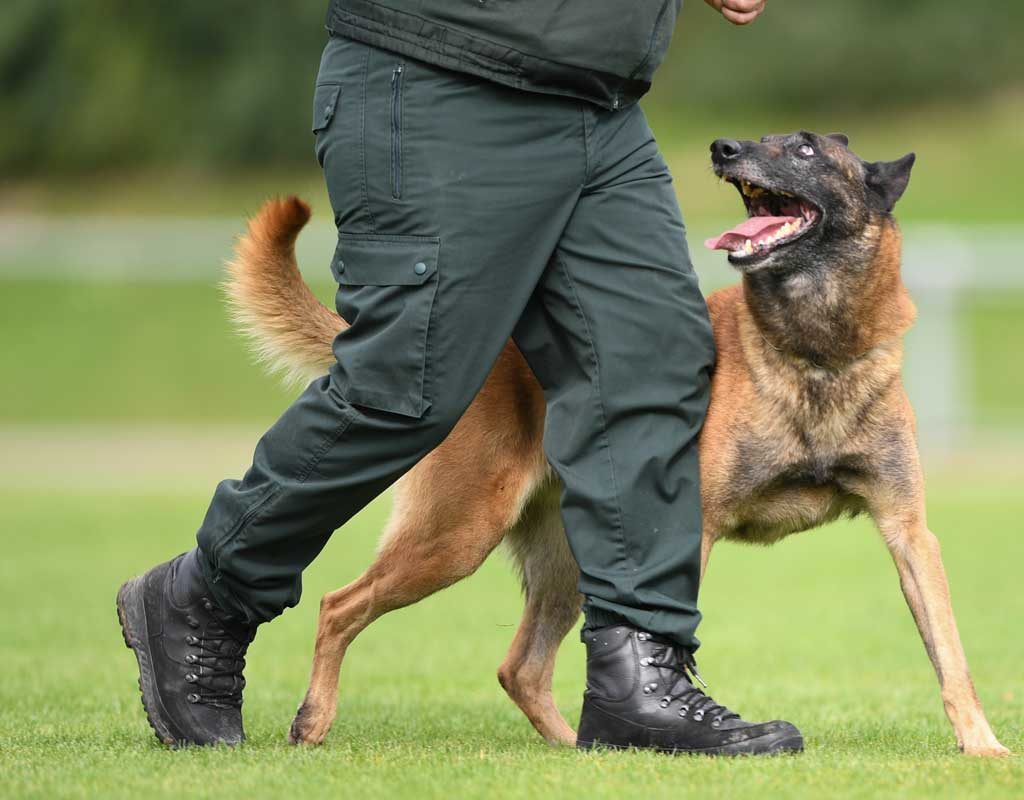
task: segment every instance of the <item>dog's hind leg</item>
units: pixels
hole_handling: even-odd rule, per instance
[[[954,729],[960,749],[966,754],[978,756],[1004,756],[1010,753],[996,738],[986,718],[974,688],[952,610],[947,580],[937,539],[927,526],[922,492],[917,487],[911,502],[904,504],[886,498],[873,504],[872,512],[896,565],[903,591],[939,680],[945,711]]]
[[[568,546],[558,509],[560,487],[553,482],[537,493],[506,541],[520,569],[525,593],[524,613],[508,654],[498,671],[498,681],[549,744],[575,745],[576,734],[558,710],[551,692],[553,671],[559,645],[579,617],[582,599],[578,591],[579,570]]]
[[[310,686],[288,732],[292,743],[322,743],[336,715],[339,670],[348,646],[361,631],[383,614],[411,604],[473,573],[514,523],[520,511],[522,499],[535,479],[536,471],[507,453],[489,462],[479,451],[467,450],[472,457],[464,461],[453,460],[459,449],[444,445],[426,458],[396,486],[394,510],[374,563],[355,582],[324,596],[321,605]]]

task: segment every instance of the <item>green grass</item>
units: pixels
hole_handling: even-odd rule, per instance
[[[288,403],[294,394],[253,366],[245,341],[233,332],[218,288],[210,283],[104,283],[47,280],[41,281],[3,281],[0,299],[0,367],[11,390],[0,393],[0,419],[10,422],[111,421],[267,422]]]
[[[112,603],[119,581],[187,547],[207,497],[175,494],[77,494],[56,489],[48,492],[0,494],[0,527],[4,532],[4,556],[0,563],[0,658],[0,797],[151,797],[158,798],[339,797],[834,797],[1020,797],[1024,774],[1021,758],[988,762],[958,756],[930,667],[898,588],[895,572],[876,534],[864,522],[839,524],[766,550],[723,545],[716,551],[703,596],[702,669],[717,697],[753,718],[783,715],[799,723],[808,739],[805,755],[767,760],[719,761],[638,753],[581,754],[546,747],[499,688],[494,676],[521,612],[517,585],[502,557],[493,557],[474,578],[376,623],[352,646],[344,669],[339,717],[325,745],[312,749],[292,749],[283,736],[305,688],[319,595],[353,578],[368,563],[386,504],[373,505],[335,537],[306,576],[306,600],[262,631],[251,650],[245,710],[250,741],[239,750],[166,751],[155,741],[143,718],[135,686],[134,660],[121,641]],[[1018,584],[1024,541],[1017,533],[1024,503],[1016,485],[939,480],[931,489],[930,521],[942,539],[958,618],[981,698],[1004,745],[1024,753],[1024,642],[1019,635],[1024,603]],[[572,633],[563,647],[555,682],[555,697],[569,720],[577,717],[583,676],[582,647]]]
[[[207,282],[134,283],[53,280],[0,280],[0,371],[8,385],[0,395],[0,420],[7,423],[96,422],[138,423],[161,422],[269,424],[296,394],[254,366],[245,342],[232,331],[218,288]],[[1007,292],[966,295],[957,319],[970,360],[971,390],[976,418],[981,424],[1020,426],[1024,373],[1015,367],[1024,348],[1023,294]],[[331,287],[318,285],[319,295],[330,304]]]
[[[1024,403],[1024,371],[1020,367],[1020,355],[1024,350],[1024,318],[1021,313],[1024,306],[1024,297],[1018,292],[980,293],[967,295],[960,310],[962,317],[967,320],[965,349],[971,354],[971,386],[978,421],[991,427],[1020,425]]]
[[[786,715],[802,725],[809,745],[805,756],[764,761],[709,761],[631,753],[579,754],[544,746],[493,678],[520,614],[519,589],[501,557],[492,558],[475,577],[415,607],[384,618],[354,644],[345,668],[340,716],[325,747],[299,750],[285,745],[284,734],[306,684],[319,595],[352,579],[369,562],[386,505],[378,502],[337,535],[306,575],[306,602],[262,631],[252,650],[246,706],[250,742],[238,751],[167,752],[155,742],[143,718],[134,683],[134,659],[121,643],[113,611],[113,594],[121,580],[187,547],[208,496],[168,491],[170,465],[145,494],[126,490],[75,491],[76,476],[57,460],[30,484],[47,490],[0,491],[4,554],[0,562],[0,660],[0,797],[508,797],[610,797],[696,792],[709,797],[1019,796],[1024,776],[1019,757],[991,764],[957,756],[935,681],[883,547],[867,523],[840,524],[767,550],[720,547],[704,591],[701,665],[717,697],[753,718]],[[293,395],[252,366],[242,341],[231,334],[217,291],[208,283],[140,284],[18,280],[0,284],[0,375],[0,421],[5,425],[125,425],[173,437],[173,425],[268,424]],[[1024,542],[1016,532],[1024,509],[1016,470],[998,478],[941,476],[930,489],[932,525],[942,538],[961,629],[988,714],[1005,744],[1024,753],[1023,642],[1018,635],[1024,600],[1018,590]],[[974,296],[964,305],[961,323],[975,358],[975,391],[994,422],[1019,422],[1019,378],[1007,368],[1021,348],[1020,297]],[[556,676],[555,695],[568,720],[577,718],[583,672],[581,644],[570,634]],[[96,461],[125,459],[124,446],[106,452],[99,440]],[[197,468],[209,460],[196,451]]]

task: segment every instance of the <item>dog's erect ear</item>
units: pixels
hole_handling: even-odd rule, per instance
[[[895,161],[865,163],[865,183],[868,190],[867,194],[869,203],[876,209],[887,213],[891,211],[904,192],[908,184],[912,167],[916,157],[914,153],[910,153]]]
[[[832,133],[826,134],[826,138],[828,138],[837,142],[844,146],[849,146],[849,139],[847,135],[842,133]]]

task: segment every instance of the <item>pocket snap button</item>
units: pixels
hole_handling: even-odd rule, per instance
[[[344,272],[345,268],[345,264],[343,261],[339,260],[337,263],[337,270],[339,273]]]
[[[413,268],[415,274],[419,275],[423,275],[427,270],[427,265],[423,262],[417,262]]]

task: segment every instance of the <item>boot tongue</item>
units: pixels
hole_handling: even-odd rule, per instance
[[[175,565],[172,580],[171,589],[175,602],[184,607],[205,599],[211,600],[209,589],[198,561],[197,550],[193,549],[184,555]],[[255,638],[255,628],[247,625],[222,611],[219,607],[215,606],[210,613],[219,625],[240,642],[248,644]]]
[[[704,243],[708,249],[738,250],[742,248],[748,238],[754,244],[761,240],[769,237],[785,224],[790,223],[795,224],[799,223],[799,219],[795,217],[783,216],[753,216],[731,229],[724,232],[718,236],[706,239]]]

